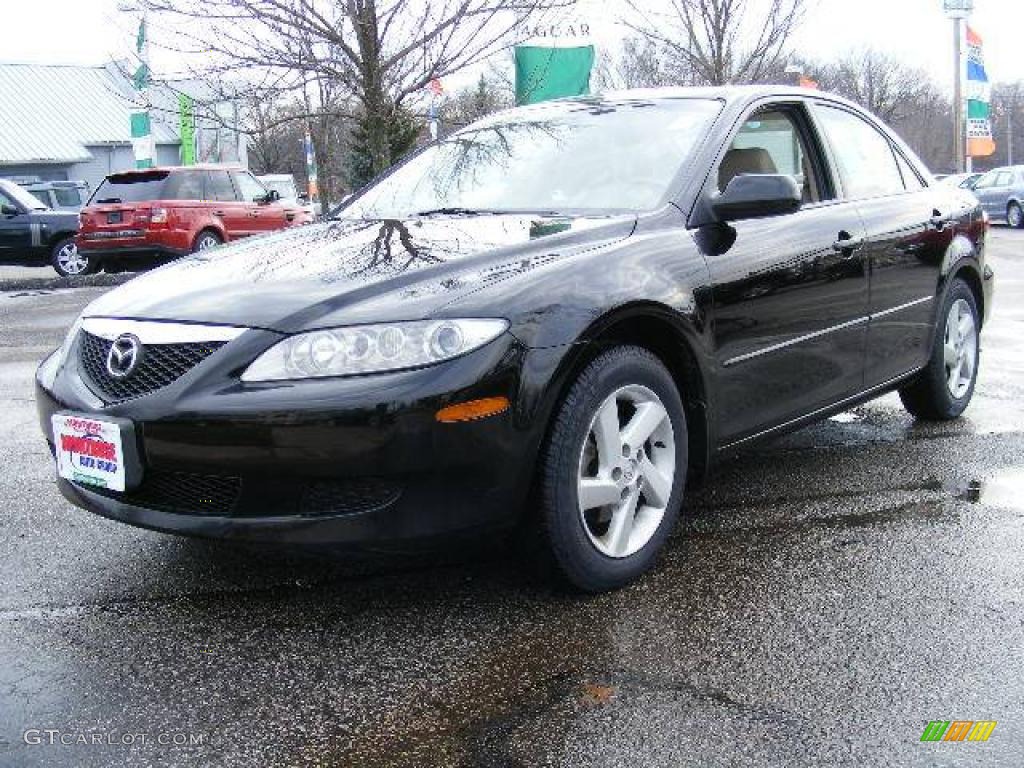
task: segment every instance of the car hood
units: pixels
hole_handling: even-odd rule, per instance
[[[520,215],[441,216],[406,220],[332,220],[288,230],[186,257],[135,279],[101,297],[87,307],[84,315],[236,325],[289,333],[312,328],[373,322],[423,319],[463,296],[498,281],[517,278],[549,262],[628,237],[636,224],[636,216],[551,217]]]

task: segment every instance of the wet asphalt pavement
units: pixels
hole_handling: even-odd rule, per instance
[[[482,543],[456,554],[373,560],[291,554],[183,539],[134,529],[73,508],[57,495],[51,461],[37,427],[30,383],[36,362],[57,344],[78,310],[106,288],[54,289],[46,283],[0,283],[0,438],[6,447],[0,477],[0,766],[809,766],[1024,766],[1024,232],[992,232],[989,257],[998,277],[995,316],[983,335],[983,361],[975,401],[961,422],[915,425],[894,395],[726,460],[706,487],[687,498],[687,513],[658,570],[630,589],[593,599],[561,595],[527,574],[500,544]],[[928,720],[998,720],[989,742],[924,744],[918,741]]]

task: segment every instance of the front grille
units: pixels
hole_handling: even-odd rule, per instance
[[[237,477],[205,475],[181,472],[149,470],[138,488],[123,493],[87,486],[87,490],[135,506],[159,511],[206,516],[230,516],[234,511],[241,493],[241,479]]]
[[[339,481],[316,481],[304,486],[300,504],[300,515],[332,515],[355,514],[372,510],[393,503],[401,494],[400,486],[381,478],[365,477]]]
[[[110,375],[107,369],[107,360],[113,342],[82,330],[79,346],[79,360],[90,388],[106,402],[118,402],[142,396],[169,385],[223,346],[225,342],[210,342],[143,345],[143,357],[137,368],[127,377],[119,379]]]

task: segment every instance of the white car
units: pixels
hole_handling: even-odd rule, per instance
[[[304,193],[299,193],[293,174],[266,174],[257,177],[267,188],[278,192],[281,204],[302,208],[314,216],[319,216],[321,212],[321,204],[310,202],[308,196]]]

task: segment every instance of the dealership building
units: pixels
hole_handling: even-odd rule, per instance
[[[119,65],[91,66],[42,65],[0,62],[0,177],[36,178],[43,181],[84,180],[94,189],[107,174],[135,167],[131,138],[130,114],[139,108],[139,96]],[[179,165],[181,155],[178,102],[180,92],[201,100],[204,89],[192,80],[165,84],[155,83],[146,91],[158,165]],[[197,161],[247,164],[244,136],[230,127],[232,106],[228,104],[229,119],[196,125]]]

